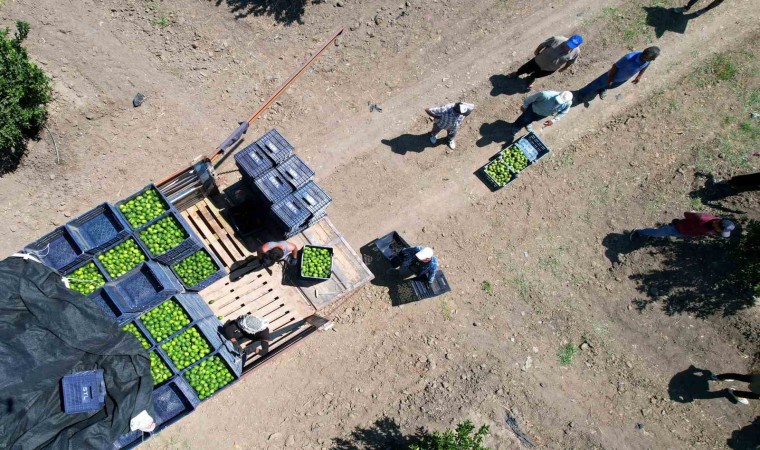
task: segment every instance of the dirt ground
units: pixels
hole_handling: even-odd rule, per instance
[[[332,30],[347,27],[339,42],[248,131],[249,140],[276,126],[290,139],[334,199],[328,213],[356,250],[392,229],[436,249],[454,291],[442,298],[392,307],[392,282],[383,275],[344,304],[333,331],[316,336],[219,395],[145,445],[157,449],[401,448],[419,427],[442,429],[465,419],[490,426],[489,448],[755,448],[760,442],[759,404],[735,405],[722,395],[709,395],[696,369],[747,373],[758,365],[759,313],[735,285],[736,263],[729,258],[730,242],[628,241],[628,230],[669,221],[690,209],[708,210],[738,218],[760,218],[760,197],[753,193],[702,203],[703,171],[722,178],[758,170],[758,121],[750,113],[760,111],[758,4],[752,0],[734,0],[688,22],[666,9],[680,4],[669,0],[490,0],[366,1],[138,0],[24,1],[0,0],[0,27],[22,18],[31,24],[28,51],[53,78],[55,97],[48,126],[15,172],[0,177],[1,207],[0,250],[4,256],[101,201],[114,201],[213,149],[238,123],[249,115]],[[536,89],[578,89],[600,74],[629,49],[655,43],[664,51],[637,86],[626,84],[605,100],[573,108],[565,119],[540,134],[554,152],[508,187],[493,194],[473,173],[512,138],[507,125],[515,118],[528,87],[503,75],[519,67],[545,37],[576,32],[585,36],[580,60],[570,71],[537,81]],[[425,143],[429,125],[422,108],[462,99],[477,104],[460,133],[455,151]],[[142,108],[132,108],[131,99],[139,91],[148,97]],[[509,416],[530,441],[521,441],[506,421]],[[217,171],[232,177],[235,166],[229,159]],[[383,112],[370,112],[369,104],[380,104]],[[562,348],[572,361],[560,363]]]

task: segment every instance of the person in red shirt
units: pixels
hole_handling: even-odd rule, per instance
[[[656,237],[663,237],[672,236],[682,238],[704,237],[719,234],[725,238],[729,237],[731,233],[735,228],[735,224],[731,220],[717,217],[708,213],[684,212],[684,219],[675,219],[669,224],[661,226],[658,228],[649,228],[634,230],[631,235],[631,239],[639,236]]]

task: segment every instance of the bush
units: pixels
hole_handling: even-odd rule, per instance
[[[46,104],[50,101],[51,95],[50,80],[38,66],[29,60],[26,50],[21,46],[22,41],[26,38],[29,32],[29,23],[17,21],[14,37],[9,37],[10,29],[0,30],[0,175],[16,168],[25,150],[26,139],[35,135],[46,120],[47,116]]]
[[[466,421],[457,426],[455,430],[448,429],[443,432],[434,432],[424,437],[419,444],[411,445],[409,450],[488,450],[481,443],[489,431],[488,426],[483,425],[475,433],[475,427],[470,421]]]

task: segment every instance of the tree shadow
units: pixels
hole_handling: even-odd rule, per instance
[[[668,385],[668,392],[671,400],[680,403],[690,403],[696,400],[722,398],[728,399],[726,390],[711,392],[708,380],[711,372],[707,370],[696,368],[693,364],[689,368],[673,376]]]
[[[18,168],[27,149],[27,137],[13,147],[4,149],[0,149],[0,177],[6,174],[13,172]],[[36,129],[29,132],[29,136],[36,136],[38,129]],[[39,140],[36,137],[32,140]]]
[[[405,134],[389,140],[385,139],[381,140],[382,143],[390,147],[393,152],[404,156],[407,152],[415,152],[419,153],[430,147],[434,147],[445,143],[445,139],[439,139],[436,144],[431,144],[429,138],[429,133],[419,135]]]
[[[603,240],[608,259],[615,264],[622,261],[621,256],[645,246],[654,248],[663,259],[659,266],[629,276],[638,284],[637,288],[645,297],[634,301],[635,306],[641,311],[660,301],[666,314],[691,313],[702,319],[719,313],[728,317],[753,306],[753,294],[748,285],[747,275],[744,270],[748,265],[747,257],[741,248],[738,228],[730,239],[710,238],[702,239],[676,240],[639,237],[629,244],[627,235],[612,233]]]
[[[728,447],[735,450],[757,450],[760,446],[760,417],[756,417],[752,423],[740,429],[733,432],[731,436],[727,441]]]
[[[697,172],[696,176],[706,178],[705,185],[691,191],[689,195],[691,199],[698,199],[702,204],[711,208],[717,210],[727,213],[738,214],[744,213],[744,211],[737,210],[727,207],[722,201],[741,194],[741,192],[725,184],[716,183],[712,175]]]
[[[243,18],[250,15],[259,16],[270,16],[275,20],[286,25],[290,25],[296,23],[303,24],[302,17],[305,11],[307,0],[215,0],[216,6],[220,6],[224,3],[229,7],[231,12],[234,13],[236,18]],[[316,2],[312,0],[312,4]]]
[[[405,449],[414,444],[418,444],[426,434],[420,428],[414,435],[406,436],[402,433],[400,427],[395,420],[388,417],[382,417],[366,428],[358,427],[352,431],[349,438],[333,438],[332,450],[355,450],[359,449],[370,450]]]
[[[689,20],[697,17],[697,14],[685,14],[679,11],[675,8],[666,8],[659,6],[654,6],[650,7],[643,7],[647,15],[646,24],[653,28],[657,37],[660,38],[668,31],[681,34],[685,33]]]
[[[492,143],[498,142],[503,144],[510,143],[514,140],[515,135],[512,131],[512,123],[507,122],[499,119],[491,123],[485,123],[481,125],[480,130],[481,137],[476,142],[477,147],[484,147]]]
[[[490,93],[490,96],[509,95],[521,94],[530,92],[531,89],[529,88],[530,82],[529,80],[515,77],[511,77],[501,74],[491,75],[490,80],[492,85],[492,89]]]

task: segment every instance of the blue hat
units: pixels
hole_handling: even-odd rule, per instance
[[[735,229],[735,225],[731,220],[727,219],[722,219],[720,223],[721,229],[721,233],[722,237],[730,237],[731,232]]]
[[[571,36],[566,43],[567,44],[569,48],[574,49],[580,46],[583,42],[583,40],[582,36],[576,34],[576,35]]]

